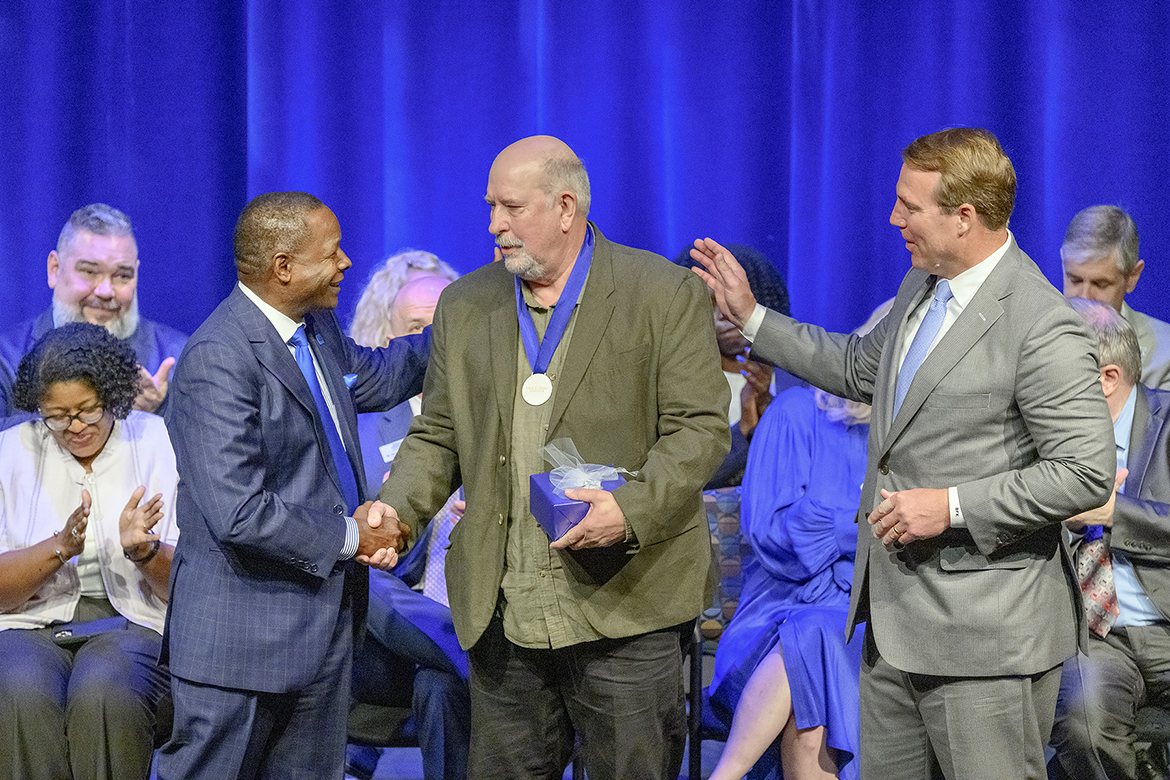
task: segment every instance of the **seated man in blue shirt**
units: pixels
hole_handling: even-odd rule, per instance
[[[1117,488],[1105,506],[1068,519],[1089,631],[1088,651],[1064,664],[1052,743],[1057,753],[1051,769],[1058,777],[1114,779],[1138,777],[1134,733],[1136,708],[1148,703],[1170,704],[1170,569],[1165,565],[1170,558],[1170,442],[1170,393],[1141,386],[1141,356],[1136,335],[1128,322],[1110,306],[1075,297],[1069,301],[1082,316],[1098,342],[1101,381],[1114,424],[1118,467]]]

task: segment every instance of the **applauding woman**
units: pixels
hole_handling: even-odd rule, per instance
[[[17,407],[41,415],[0,435],[0,776],[28,778],[148,778],[159,702],[168,695],[169,676],[158,664],[176,530],[172,505],[178,479],[173,452],[161,417],[131,410],[138,388],[138,368],[133,350],[98,325],[67,324],[46,334],[20,363],[14,393]]]

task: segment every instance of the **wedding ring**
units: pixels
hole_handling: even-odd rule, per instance
[[[81,535],[78,531],[76,527],[75,527],[71,529],[71,534],[74,539],[80,539]]]
[[[902,533],[901,529],[896,526],[894,526],[891,530],[895,533],[896,537],[897,538],[901,536],[903,532]]]

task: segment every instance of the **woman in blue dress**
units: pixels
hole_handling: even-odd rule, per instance
[[[725,720],[734,711],[729,739],[711,779],[775,777],[778,762],[786,780],[829,777],[857,778],[859,715],[858,686],[862,632],[858,630],[847,645],[844,635],[857,535],[856,515],[865,473],[869,407],[830,396],[822,391],[799,387],[783,392],[768,408],[753,439],[742,488],[742,530],[756,555],[745,567],[743,592],[734,618],[719,642],[710,705]]]
[[[749,453],[742,489],[740,526],[755,555],[745,566],[743,590],[738,608],[717,649],[710,699],[712,708],[725,722],[731,718],[730,736],[710,780],[741,778],[859,778],[859,675],[864,626],[846,644],[845,631],[857,537],[856,518],[866,466],[870,406],[799,386],[785,391],[768,407],[756,431]],[[856,332],[861,335],[872,329],[890,309],[888,300]]]

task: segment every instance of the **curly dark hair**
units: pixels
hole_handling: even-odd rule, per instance
[[[20,362],[13,393],[14,406],[28,412],[37,412],[42,398],[51,385],[64,382],[84,382],[94,390],[104,410],[117,419],[125,419],[133,407],[139,385],[137,360],[134,351],[126,342],[111,335],[102,327],[87,323],[68,323],[46,333]]]
[[[753,295],[761,305],[785,315],[791,315],[789,294],[784,280],[768,258],[762,252],[748,245],[736,244],[724,245],[738,261],[743,268]],[[690,256],[690,244],[672,262],[686,268],[690,268],[701,265]]]

